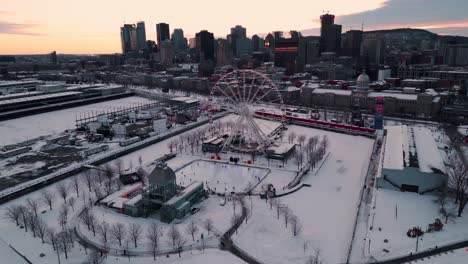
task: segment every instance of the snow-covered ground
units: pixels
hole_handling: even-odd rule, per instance
[[[254,213],[250,224],[245,227],[235,237],[241,249],[258,258],[265,263],[304,263],[308,256],[313,253],[313,249],[319,249],[326,263],[340,263],[345,262],[351,240],[355,218],[360,197],[360,191],[363,187],[374,141],[368,138],[336,133],[298,126],[288,126],[288,133],[304,134],[308,137],[328,135],[329,143],[329,156],[317,174],[309,173],[303,178],[303,182],[311,185],[311,187],[304,187],[295,193],[279,198],[303,224],[303,231],[299,236],[293,237],[290,230],[285,230],[283,222],[276,220],[275,212],[271,212],[268,206],[261,211],[261,205],[254,204]],[[308,247],[305,254],[303,246],[306,240]]]
[[[150,100],[142,97],[133,96],[125,98],[102,102],[83,106],[75,107],[23,117],[10,120],[2,121],[0,123],[0,146],[4,145],[13,144],[41,136],[62,132],[67,129],[75,128],[75,118],[81,114],[93,112],[100,112],[113,109],[130,107],[138,104],[151,102]]]
[[[151,264],[155,263],[164,264],[213,264],[217,263],[228,264],[242,264],[247,263],[233,255],[228,252],[215,249],[205,249],[204,253],[203,251],[195,250],[192,252],[182,252],[180,259],[177,254],[171,255],[168,257],[164,256],[158,257],[155,262],[152,257],[133,257],[130,259],[130,263],[135,264]],[[115,263],[128,263],[128,257],[109,257],[106,262],[106,264]]]
[[[368,235],[371,241],[370,254],[375,258],[381,260],[409,254],[415,251],[416,242],[415,238],[410,238],[405,234],[411,227],[421,227],[424,231],[429,224],[434,222],[436,218],[440,218],[444,222],[443,218],[438,212],[439,205],[434,202],[437,197],[429,194],[421,195],[414,193],[400,192],[382,189],[375,191],[375,209],[371,213],[371,223],[373,221],[373,230],[369,230]],[[443,245],[464,240],[468,237],[468,212],[465,212],[461,218],[455,218],[454,222],[450,221],[445,225],[443,231],[431,233],[426,233],[419,242],[418,247],[419,251],[433,248],[438,245]],[[446,207],[451,210],[455,206],[450,203]],[[369,255],[366,249],[365,254]],[[387,244],[383,241],[387,239]],[[387,254],[384,249],[389,251]]]

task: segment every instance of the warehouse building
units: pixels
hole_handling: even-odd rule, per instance
[[[446,186],[448,178],[443,160],[441,151],[438,147],[431,130],[425,127],[416,127],[403,125],[401,126],[386,126],[385,131],[383,154],[381,158],[381,165],[377,177],[377,187],[394,190],[414,192],[421,194],[441,188]]]

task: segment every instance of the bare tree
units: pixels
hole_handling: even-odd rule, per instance
[[[296,133],[293,131],[289,133],[288,136],[288,142],[290,143],[294,143],[294,141],[296,137]]]
[[[175,241],[175,246],[174,246],[178,253],[179,257],[181,257],[181,254],[184,244],[185,246],[186,240],[183,236],[178,236]]]
[[[120,159],[119,159],[115,161],[114,167],[111,164],[107,163],[103,166],[103,177],[109,181],[114,177],[114,168],[115,166],[115,170],[118,172],[119,176],[123,170],[123,161]]]
[[[456,216],[456,212],[455,214],[454,210],[448,209],[444,207],[442,207],[439,209],[439,213],[445,220],[445,224],[447,224],[449,220],[453,222],[454,222]]]
[[[120,246],[122,246],[122,241],[125,237],[127,232],[125,225],[122,224],[122,223],[119,223],[112,225],[110,232],[110,236],[114,239],[118,241]]]
[[[275,207],[277,216],[277,219],[279,219],[281,211],[282,205],[283,207],[281,200],[278,198],[277,198],[273,200],[273,206]]]
[[[18,208],[20,215],[20,220],[22,225],[24,226],[25,232],[28,232],[28,215],[29,211],[28,210],[25,206],[22,205],[18,207]]]
[[[66,224],[67,224],[68,216],[68,208],[66,204],[65,205],[64,203],[59,212],[59,214],[57,219],[60,226],[64,229]]]
[[[97,226],[97,231],[103,242],[106,243],[108,242],[108,236],[110,228],[110,225],[106,222],[104,221]]]
[[[132,223],[129,228],[129,235],[134,244],[135,249],[136,248],[140,237],[142,233],[142,229],[140,225],[135,223]]]
[[[99,187],[100,185],[101,187],[104,180],[104,172],[100,171],[97,171],[96,177],[94,177],[94,179],[95,183],[99,183]]]
[[[160,237],[162,236],[162,231],[160,231],[160,229],[159,225],[155,222],[153,222],[149,227],[146,234],[146,237],[148,241],[148,247],[149,249],[152,253],[154,260],[156,260],[156,257],[159,250],[160,245],[159,244]]]
[[[36,217],[34,220],[35,222],[37,235],[41,238],[42,243],[46,242],[44,241],[47,229],[47,226],[45,222],[40,218]]]
[[[298,143],[299,143],[301,148],[302,148],[306,139],[306,135],[302,134],[301,133],[298,137]]]
[[[85,207],[82,212],[79,216],[82,221],[87,227],[88,230],[90,230],[90,220],[89,222],[90,211],[89,207]]]
[[[306,151],[308,156],[310,156],[311,153],[315,151],[316,147],[316,146],[318,143],[318,136],[313,136],[308,139],[306,146]]]
[[[6,217],[16,224],[18,227],[20,223],[21,212],[21,210],[20,206],[16,205],[12,205],[6,208]]]
[[[316,249],[314,251],[314,255],[309,257],[307,260],[305,264],[323,264],[323,260],[322,259],[320,250]]]
[[[56,248],[59,252],[64,253],[66,259],[68,259],[68,254],[71,249],[72,246],[70,237],[68,232],[64,231],[63,231],[57,234],[57,241]]]
[[[143,159],[141,155],[138,157],[138,161],[139,167],[142,167],[143,163]]]
[[[290,220],[291,213],[291,210],[286,206],[282,206],[284,207],[281,207],[281,212],[283,215],[283,217],[285,224],[286,229],[288,225],[288,221]]]
[[[44,203],[49,206],[49,207],[51,211],[52,209],[53,200],[55,199],[55,194],[52,192],[47,190],[43,190],[42,192],[41,190],[41,198]]]
[[[62,180],[56,187],[58,193],[61,198],[63,199],[64,203],[66,203],[66,200],[68,196],[68,186]]]
[[[105,187],[106,195],[110,195],[112,191],[113,181],[111,180],[107,180],[109,181],[106,181],[104,185]]]
[[[468,202],[468,173],[467,169],[464,164],[460,159],[455,156],[450,157],[450,162],[453,168],[449,172],[449,179],[448,183],[449,187],[453,189],[455,193],[455,203],[458,204],[458,217],[462,217],[461,216],[465,207]]]
[[[93,176],[94,172],[93,174],[90,170],[88,170],[84,172],[83,177],[83,181],[86,185],[88,187],[88,191],[90,192],[92,191],[91,189],[93,181]]]
[[[294,156],[295,161],[298,167],[299,170],[300,165],[301,167],[304,159],[304,152],[303,154],[302,150],[299,150],[298,152],[297,150]]]
[[[39,204],[37,200],[35,199],[27,198],[26,201],[26,203],[29,209],[33,211],[36,218],[38,216],[37,212],[39,208]]]
[[[213,221],[209,218],[208,218],[204,221],[203,225],[206,230],[207,230],[208,234],[209,235],[211,231],[212,231],[214,227],[213,226]]]
[[[448,196],[446,190],[442,190],[442,191],[437,193],[436,197],[437,197],[434,201],[441,209],[445,209],[445,204],[446,206]]]
[[[291,226],[291,230],[294,236],[296,236],[301,233],[303,227],[302,224],[297,216],[293,215],[290,218]]]
[[[68,203],[74,212],[74,206],[76,202],[76,199],[74,197],[70,197],[68,200]]]
[[[45,234],[45,241],[50,244],[52,245],[54,251],[56,251],[57,245],[57,234],[53,228],[47,228]]]
[[[177,148],[175,142],[171,140],[171,142],[170,140],[167,144],[168,149],[169,147],[170,153],[172,153],[174,148],[178,149]]]
[[[174,248],[176,245],[176,241],[181,235],[177,228],[174,224],[172,224],[169,229],[168,232],[168,244],[173,246]]]
[[[324,150],[325,153],[326,151],[327,150],[329,145],[329,141],[327,135],[323,135],[322,139],[320,143],[321,147],[322,146]]]
[[[92,233],[93,231],[93,236],[96,236],[96,232],[97,226],[98,225],[97,220],[94,214],[93,213],[89,213],[88,219],[90,228],[91,228]]]
[[[123,185],[120,179],[115,179],[113,182],[113,186],[114,186],[116,190],[121,190],[121,189]]]
[[[122,159],[118,159],[114,161],[114,167],[118,174],[121,175],[124,170],[124,163]],[[112,166],[109,165],[109,167],[105,166],[106,170],[107,171],[112,171],[112,176],[110,176],[110,177],[111,179],[113,175]],[[108,175],[107,175],[106,176],[108,179],[109,177]],[[106,165],[108,165],[107,163]],[[109,173],[105,173],[107,174]]]
[[[71,185],[72,189],[74,189],[77,196],[78,198],[79,196],[80,186],[80,182],[78,177],[72,177],[70,185]]]
[[[37,217],[35,217],[33,213],[30,211],[28,211],[26,218],[26,225],[28,225],[31,232],[32,232],[34,238],[37,234],[37,228],[36,221]]]
[[[199,229],[197,225],[195,224],[193,220],[192,220],[186,228],[186,232],[192,236],[193,241],[195,241],[195,235],[198,231]]]

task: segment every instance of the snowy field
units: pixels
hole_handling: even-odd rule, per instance
[[[438,245],[444,245],[466,239],[468,236],[468,212],[465,211],[461,218],[456,218],[446,224],[443,218],[438,212],[439,207],[434,201],[437,197],[429,194],[421,195],[414,193],[400,192],[382,189],[375,192],[376,198],[375,209],[370,213],[374,219],[374,227],[372,231],[369,231],[368,236],[371,240],[370,253],[374,258],[381,260],[399,256],[407,255],[411,252],[415,252],[416,239],[407,237],[406,232],[413,227],[418,226],[425,230],[429,223],[433,223],[436,218],[440,218],[445,224],[443,231],[431,233],[425,233],[418,245],[419,250],[423,250],[433,248]],[[453,204],[448,204],[447,208],[453,208]],[[387,244],[382,240],[388,239]],[[387,254],[384,249],[389,251]]]
[[[87,105],[33,115],[0,122],[0,135],[3,135],[0,139],[0,146],[4,145],[13,144],[41,136],[62,132],[67,129],[75,128],[75,117],[81,113],[100,112],[113,109],[117,107],[129,107],[143,103],[150,103],[150,100],[142,97],[134,96],[130,97]]]
[[[291,230],[286,230],[283,222],[276,220],[276,214],[266,206],[259,210],[260,205],[255,204],[251,224],[241,228],[240,233],[234,237],[241,248],[265,263],[304,263],[315,249],[319,249],[325,263],[340,263],[345,262],[352,236],[355,218],[360,197],[360,191],[363,187],[374,141],[368,138],[336,133],[310,128],[298,126],[289,126],[287,133],[305,134],[307,137],[328,135],[330,155],[316,175],[309,173],[303,178],[303,182],[311,185],[311,187],[304,187],[295,193],[279,198],[302,223],[304,229],[296,238],[292,237]],[[305,241],[307,248],[305,254],[303,247]]]
[[[221,193],[239,192],[248,191],[249,187],[251,188],[270,173],[269,169],[251,167],[247,166],[228,164],[211,161],[198,160],[193,162],[176,172],[177,180],[177,184],[184,186],[188,185],[193,181],[199,181],[204,183],[206,188]]]

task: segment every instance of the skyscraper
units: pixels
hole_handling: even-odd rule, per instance
[[[141,21],[137,23],[136,31],[137,37],[137,49],[140,50],[146,49],[146,38],[145,23],[142,21]]]
[[[343,36],[342,41],[342,45],[341,54],[345,56],[349,56],[354,58],[358,58],[360,54],[361,45],[362,41],[362,31],[358,30],[351,30],[346,32]]]
[[[217,39],[216,52],[216,66],[221,67],[219,66],[230,65],[232,62],[232,53],[227,40],[225,39]]]
[[[165,39],[170,39],[170,35],[169,24],[165,23],[160,23],[156,25],[157,37],[157,44],[160,45],[161,45],[162,41],[167,40]]]
[[[137,47],[137,37],[135,25],[131,24],[124,24],[124,25],[121,29],[121,37],[122,53],[125,54],[129,52],[131,52],[136,51]]]
[[[253,47],[253,51],[260,51],[258,50],[263,49],[264,45],[264,39],[263,39],[257,35],[253,35],[252,38]]]
[[[167,40],[162,41],[160,45],[160,59],[162,64],[165,65],[170,65],[173,63],[175,54],[174,47],[171,41],[167,39]]]
[[[292,74],[297,71],[298,59],[299,40],[302,38],[299,33],[295,31],[290,32],[291,38],[286,38],[282,37],[282,34],[275,32],[274,49],[274,60],[275,66],[280,67],[285,67],[287,76],[288,75]]]
[[[184,33],[182,29],[174,29],[173,33],[172,34],[172,41],[174,45],[175,50],[178,51],[184,50],[187,49],[187,40],[184,36]]]
[[[241,54],[237,54],[238,48],[238,41],[240,40],[244,40],[245,43],[246,35],[246,28],[243,27],[239,25],[234,26],[236,27],[231,28],[231,34],[228,35],[227,38],[228,41],[232,51],[236,56],[239,56]]]
[[[198,52],[199,56],[199,61],[204,61],[209,60],[214,61],[214,37],[213,33],[207,31],[207,30],[203,30],[196,34],[196,48]]]
[[[381,34],[374,33],[372,34],[366,34],[363,39],[361,50],[361,56],[363,56],[367,58],[369,63],[377,65],[382,64],[384,63],[385,47],[385,40],[383,35]]]
[[[321,21],[321,38],[320,40],[321,52],[334,52],[338,53],[340,49],[341,45],[341,33],[342,29],[341,25],[334,24],[334,20],[335,16],[327,13],[320,17]]]

